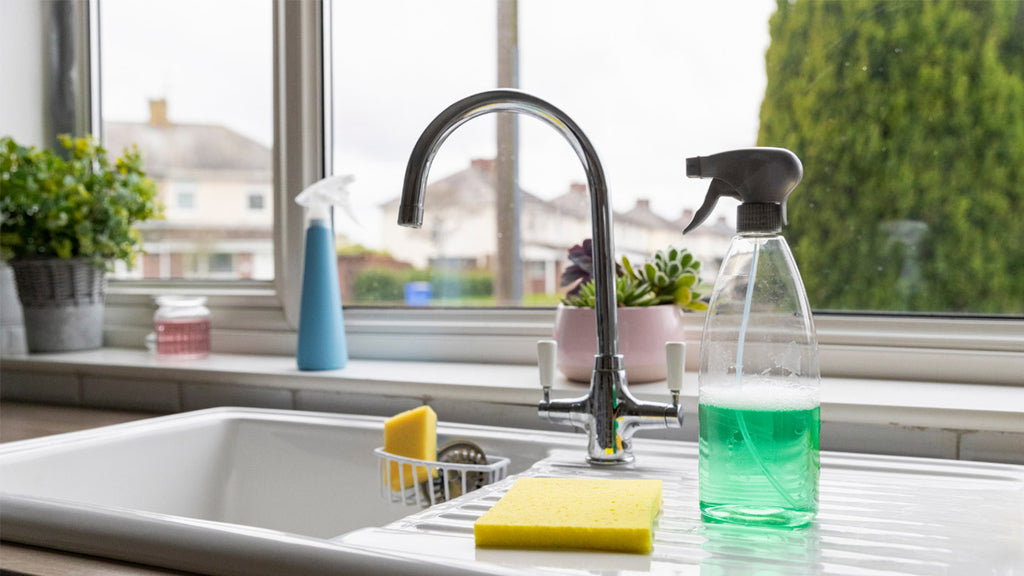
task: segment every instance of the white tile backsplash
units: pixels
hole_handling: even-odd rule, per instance
[[[10,400],[69,405],[79,405],[81,398],[81,387],[79,379],[75,373],[67,372],[36,372],[4,370],[0,376],[0,397],[5,400]]]
[[[179,412],[182,408],[181,395],[178,382],[147,379],[91,376],[84,376],[82,380],[82,405],[91,407],[133,410],[167,413]]]
[[[891,425],[866,424],[842,422],[822,422],[820,445],[822,450],[911,456],[956,459],[957,454],[958,433],[950,430]]]
[[[282,409],[294,409],[293,394],[292,390],[260,387],[252,387],[197,383],[182,383],[182,409],[186,411],[222,406],[231,406],[265,408]]]
[[[959,459],[1020,464],[1024,464],[1024,434],[1020,433],[989,431],[976,431],[972,432],[964,432],[961,436]]]
[[[361,394],[314,390],[298,390],[295,394],[295,408],[300,410],[385,416],[389,417],[404,411],[415,408],[423,403],[420,398],[383,396],[371,394]]]

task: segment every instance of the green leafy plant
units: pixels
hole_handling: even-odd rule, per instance
[[[0,139],[0,253],[4,261],[14,258],[87,258],[98,265],[109,260],[122,260],[130,264],[141,250],[141,238],[134,224],[159,216],[161,211],[156,195],[156,187],[143,171],[141,157],[136,149],[128,150],[111,164],[106,150],[92,137],[78,138],[62,135],[59,139],[68,156],[66,160],[52,150],[20,145],[10,137]]]
[[[700,263],[687,250],[670,247],[654,254],[650,261],[636,267],[624,256],[621,267],[617,266],[616,291],[617,305],[621,307],[632,306],[640,307],[674,303],[684,309],[696,311],[707,311],[707,304],[700,300],[701,295],[695,291],[699,281]],[[589,274],[582,278],[571,266],[563,276],[563,287],[578,281],[563,301],[567,305],[593,308],[596,300],[594,282]],[[570,253],[571,260],[578,263],[580,257],[578,245]],[[588,247],[586,242],[581,246]]]

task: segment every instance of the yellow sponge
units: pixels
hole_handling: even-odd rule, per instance
[[[662,482],[658,480],[617,480],[574,478],[520,478],[494,507],[476,521],[474,531],[476,545],[481,547],[589,549],[641,553],[650,553],[653,522],[660,510],[662,497]]]
[[[436,462],[437,452],[437,441],[436,434],[437,414],[428,406],[424,405],[414,409],[403,412],[387,420],[384,427],[384,451],[394,455]],[[400,477],[398,462],[390,462],[391,490],[398,491],[428,479],[428,468],[404,464]],[[437,474],[436,469],[432,469],[433,477]]]

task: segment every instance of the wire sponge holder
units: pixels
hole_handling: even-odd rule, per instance
[[[509,458],[486,455],[472,444],[464,443],[459,446],[451,446],[449,450],[442,449],[436,462],[399,456],[386,452],[382,446],[373,451],[379,460],[381,496],[391,503],[425,508],[457,497],[507,477]],[[450,459],[459,461],[443,461],[447,455],[456,454]]]

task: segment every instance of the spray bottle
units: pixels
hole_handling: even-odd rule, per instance
[[[350,175],[326,177],[306,188],[295,199],[296,203],[307,208],[307,222],[297,350],[297,363],[300,370],[327,370],[344,368],[348,360],[347,348],[342,315],[342,307],[331,218],[331,206],[348,207],[347,185],[353,180]]]
[[[699,489],[702,518],[706,521],[795,528],[811,523],[817,511],[819,467],[820,381],[817,339],[803,283],[786,240],[779,233],[786,222],[786,199],[802,178],[802,162],[790,151],[778,148],[752,148],[687,159],[687,177],[713,178],[704,202],[683,234],[701,225],[722,195],[738,199],[737,230],[715,283],[702,335],[699,371]]]

